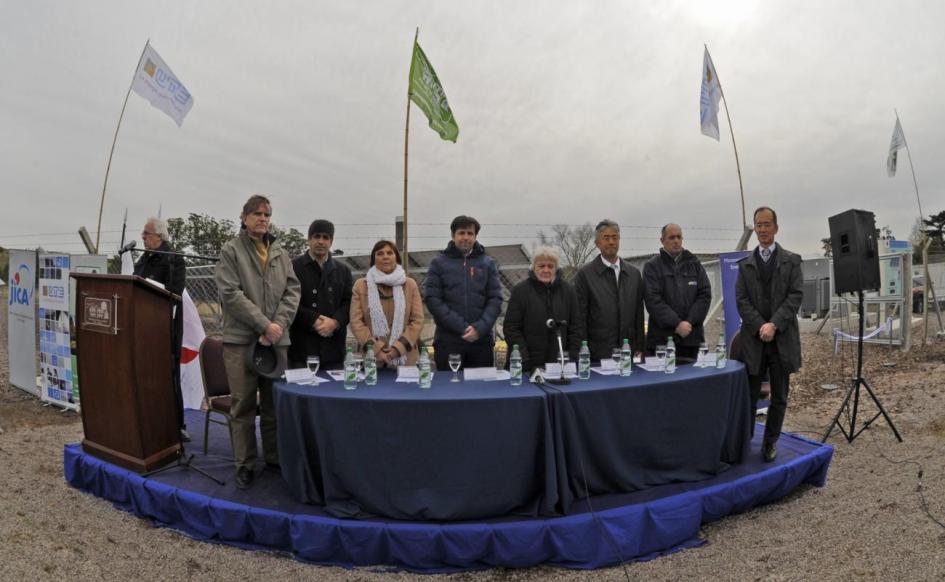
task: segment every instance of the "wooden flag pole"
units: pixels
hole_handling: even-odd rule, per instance
[[[124,101],[115,131],[107,163],[101,198],[96,232],[95,253],[99,255],[100,249],[100,241],[101,225],[108,179],[113,155],[123,117],[132,88],[140,63],[149,44],[149,38],[143,49],[137,65],[127,92]]]
[[[409,140],[409,131],[411,100],[411,83],[413,67],[413,55],[416,48],[419,32],[418,26],[415,33],[415,38],[413,47],[411,51],[411,62],[410,71],[408,74],[408,83],[405,130],[404,163],[404,182],[403,205],[403,248],[401,249],[403,260],[403,267],[405,271],[409,271],[408,242],[408,162]]]
[[[716,78],[718,81],[721,98],[724,106],[732,140],[740,191],[742,216],[742,226],[747,227],[748,225],[746,215],[745,200],[742,176],[740,168],[740,164],[739,157],[735,140],[733,128],[727,104],[727,100],[725,97],[720,78],[716,68],[715,70]],[[735,250],[745,250],[745,248],[740,248]],[[707,52],[708,52],[707,45],[704,45]]]

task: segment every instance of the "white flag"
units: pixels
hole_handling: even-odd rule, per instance
[[[895,176],[897,165],[898,150],[906,146],[906,142],[900,121],[897,116],[893,134],[891,140],[887,161],[887,173],[889,177]]]
[[[129,250],[121,253],[121,275],[130,275],[134,274],[134,262],[132,256],[132,252]]]
[[[184,407],[200,411],[204,392],[199,360],[199,347],[206,336],[199,313],[186,288],[182,295],[183,323],[180,377]]]
[[[722,95],[721,89],[711,57],[706,46],[704,59],[700,99],[700,110],[701,132],[705,135],[713,138],[719,141],[720,137],[718,120],[719,104]]]
[[[166,113],[180,126],[193,104],[193,99],[190,93],[151,46],[147,43],[139,62],[132,86],[133,90],[148,101],[155,107]]]

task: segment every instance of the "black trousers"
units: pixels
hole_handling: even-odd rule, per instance
[[[755,425],[755,418],[762,382],[767,373],[770,384],[770,395],[763,444],[774,444],[780,436],[787,405],[789,390],[789,374],[785,372],[776,346],[773,342],[764,344],[760,369],[758,375],[748,375],[752,407],[752,415],[750,424],[753,437]]]
[[[467,342],[459,338],[436,338],[433,344],[436,369],[440,371],[450,370],[448,360],[450,354],[460,353],[462,357],[462,369],[480,367],[490,367],[494,365],[493,342],[490,337],[488,342],[477,341],[473,343]]]

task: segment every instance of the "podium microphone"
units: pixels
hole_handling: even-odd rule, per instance
[[[137,244],[137,240],[132,240],[120,248],[118,254],[120,255],[130,251],[136,248]]]
[[[567,320],[556,320],[552,318],[546,319],[546,327],[550,329],[556,329],[560,327],[566,327],[568,323]]]

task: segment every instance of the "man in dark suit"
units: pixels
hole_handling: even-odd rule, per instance
[[[777,245],[774,239],[778,231],[777,214],[770,207],[759,207],[754,214],[754,228],[759,244],[753,253],[740,261],[736,285],[736,299],[742,323],[739,335],[743,361],[748,371],[752,405],[751,427],[754,431],[754,417],[763,377],[768,373],[771,391],[761,455],[766,463],[775,460],[777,441],[780,435],[787,404],[790,375],[801,367],[801,353],[797,315],[803,296],[801,261],[799,256]]]
[[[183,258],[174,252],[169,243],[169,232],[165,222],[156,218],[149,218],[145,224],[141,234],[142,240],[146,250],[135,265],[133,274],[162,284],[166,289],[175,295],[182,296],[186,280],[186,268]],[[183,327],[183,317],[182,310],[178,304],[174,317],[172,356],[172,374],[178,411],[178,419],[183,441],[191,441],[184,419],[182,388],[180,382],[180,364]]]
[[[288,351],[288,357],[292,367],[305,367],[307,356],[319,356],[322,369],[336,369],[342,366],[346,351],[347,326],[350,320],[353,280],[351,272],[347,265],[333,259],[331,250],[335,229],[332,222],[318,218],[311,223],[308,233],[309,250],[292,260],[292,265],[301,285],[301,297],[296,315],[290,329],[291,344]]]
[[[592,359],[600,360],[611,358],[613,348],[621,347],[624,338],[629,339],[632,351],[636,354],[645,352],[643,279],[640,271],[619,256],[620,235],[619,224],[610,220],[602,220],[596,227],[595,243],[601,253],[581,268],[576,275],[574,284],[578,300],[577,329],[585,331],[587,340]]]

